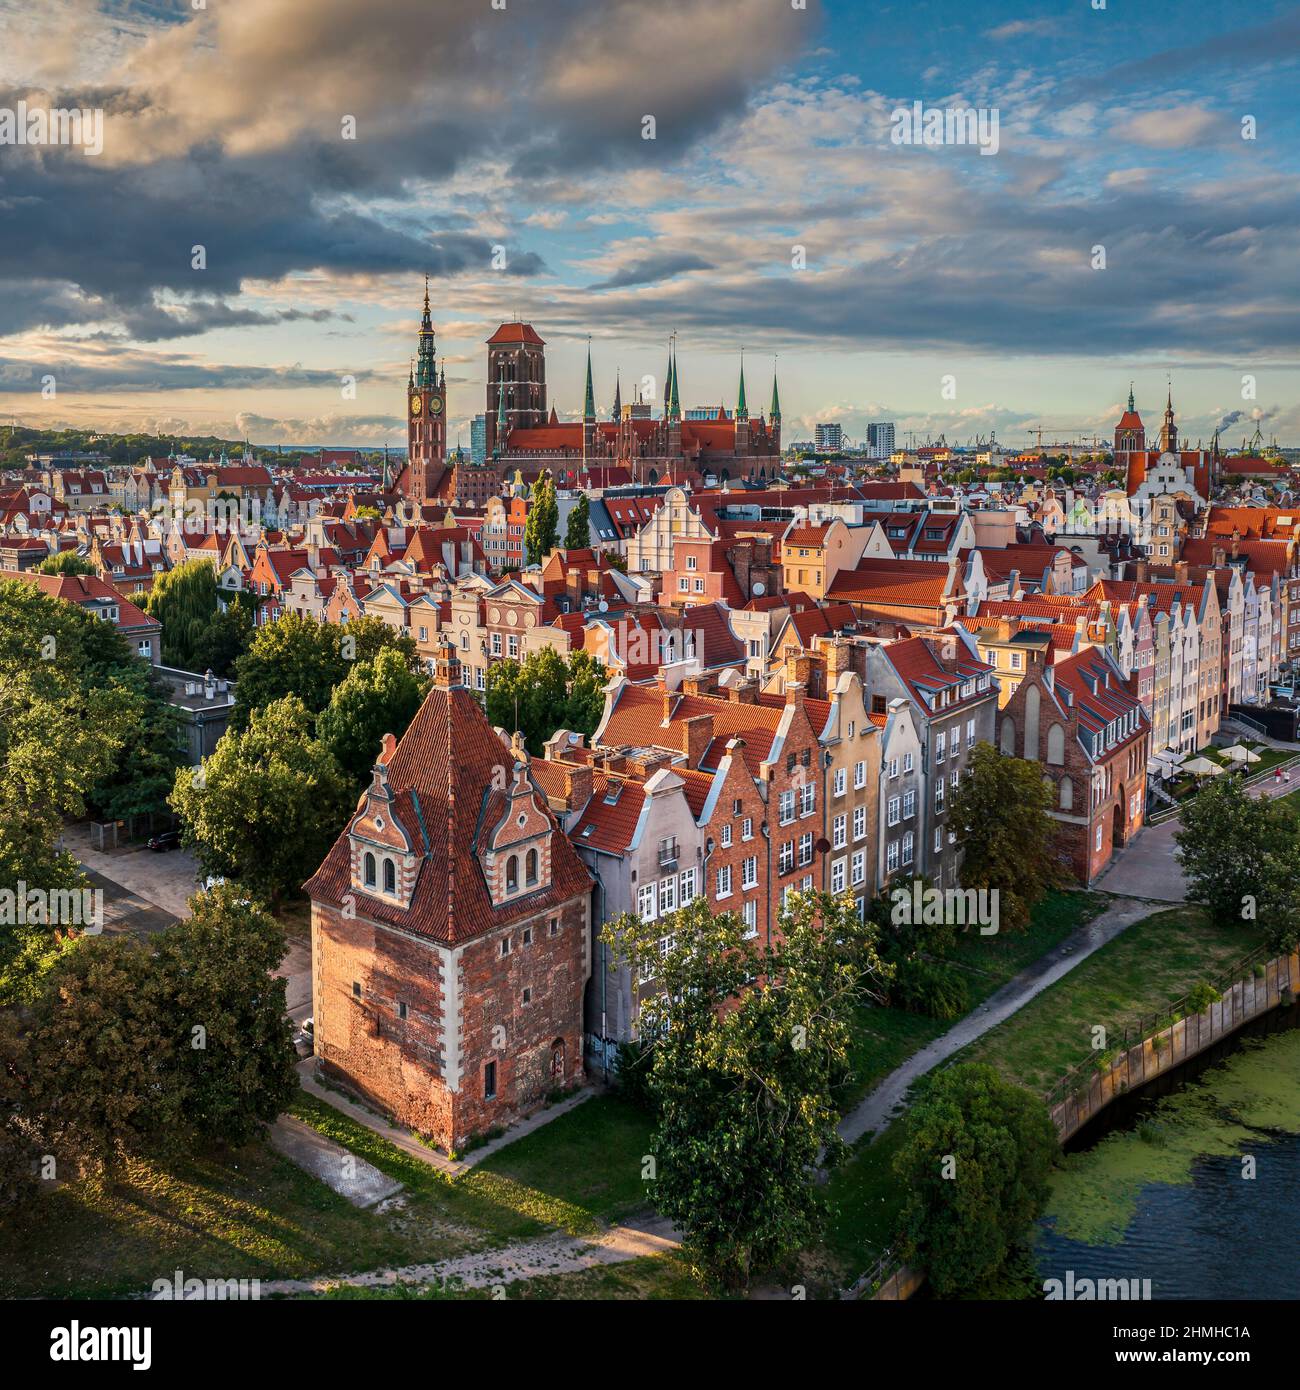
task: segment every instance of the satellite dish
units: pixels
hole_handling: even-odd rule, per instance
[[[765,592],[765,584],[761,581],[756,581],[752,587],[753,596],[762,596]]]
[[[601,599],[598,605],[599,612],[604,612],[608,611],[608,605],[607,600]]]

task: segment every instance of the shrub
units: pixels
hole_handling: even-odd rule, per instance
[[[1219,1002],[1222,998],[1222,994],[1212,984],[1203,981],[1197,983],[1188,993],[1186,1000],[1186,1010],[1189,1015],[1199,1014],[1209,1007],[1213,1002]]]
[[[631,1103],[650,1114],[656,1113],[656,1106],[648,1086],[648,1078],[650,1067],[650,1055],[639,1041],[629,1041],[620,1044],[617,1051],[616,1086],[619,1093]]]
[[[913,957],[899,963],[892,992],[892,1002],[908,1011],[941,1020],[951,1020],[962,1016],[970,1009],[969,990],[965,979],[955,967],[949,964]]]

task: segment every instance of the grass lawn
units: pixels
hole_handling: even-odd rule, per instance
[[[438,1260],[539,1235],[556,1227],[581,1235],[646,1205],[638,1175],[650,1128],[647,1116],[613,1097],[596,1097],[496,1154],[460,1179],[450,1179],[314,1098],[300,1093],[293,1113],[405,1184],[401,1208],[382,1214],[357,1208],[261,1142],[227,1154],[174,1161],[131,1160],[114,1182],[73,1182],[46,1194],[0,1223],[0,1297],[113,1295],[140,1292],[178,1268],[195,1277],[264,1278],[353,1273],[389,1264]]]
[[[1033,912],[1026,931],[983,937],[974,932],[962,935],[951,959],[965,970],[973,1008],[1103,910],[1109,901],[1105,895],[1085,892],[1056,892],[1048,894]],[[947,1031],[955,1021],[938,1020],[893,1008],[868,1007],[859,1012],[851,1055],[853,1082],[842,1094],[842,1108],[850,1108],[886,1076],[917,1051]]]
[[[1199,908],[1181,907],[1161,912],[1134,924],[1014,1015],[959,1054],[956,1061],[989,1061],[1009,1078],[1043,1094],[1090,1053],[1093,1027],[1103,1025],[1112,1039],[1120,1037],[1124,1023],[1151,1014],[1182,997],[1195,984],[1219,975],[1264,941],[1264,933],[1252,922],[1227,928],[1214,926]]]
[[[892,1172],[892,1165],[903,1139],[903,1124],[897,1122],[856,1149],[851,1158],[831,1175],[826,1192],[834,1210],[824,1241],[824,1253],[838,1288],[848,1286],[875,1262],[894,1239],[904,1194]]]

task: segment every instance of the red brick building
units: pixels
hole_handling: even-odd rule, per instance
[[[443,645],[435,662],[435,684],[400,743],[388,739],[356,813],[306,887],[312,901],[315,1050],[321,1072],[447,1150],[461,1149],[471,1136],[518,1119],[553,1091],[582,1080],[583,993],[590,968],[590,879],[531,777],[526,754],[503,743],[466,687],[452,647]]]
[[[1026,675],[998,716],[999,748],[1003,754],[1038,760],[1053,791],[1052,817],[1059,823],[1058,848],[1077,879],[1089,886],[1144,823],[1150,722],[1134,692],[1135,676],[1126,682],[1116,664],[1102,648],[1088,648],[1066,659],[1045,664],[1042,651],[1026,650]]]

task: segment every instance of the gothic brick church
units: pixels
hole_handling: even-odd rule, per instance
[[[449,466],[445,441],[446,389],[445,366],[439,375],[427,286],[416,362],[407,385],[408,462],[397,481],[396,492],[419,507],[431,502],[480,505],[486,495],[499,495],[518,473],[527,481],[549,470],[560,486],[604,486],[611,482],[712,484],[770,480],[780,471],[781,409],[775,372],[768,411],[749,415],[742,362],[736,408],[730,415],[721,407],[707,419],[684,418],[676,351],[671,349],[664,381],[664,411],[656,418],[649,403],[638,398],[625,404],[618,383],[608,419],[597,417],[589,348],[582,420],[562,423],[553,404],[548,409],[545,342],[530,323],[504,322],[487,341],[486,460],[477,466],[458,456]]]
[[[470,1137],[518,1119],[554,1091],[582,1080],[583,994],[590,970],[591,879],[530,776],[527,752],[493,730],[472,692],[464,686],[454,648],[446,641],[435,659],[435,684],[400,742],[388,735],[356,812],[306,887],[311,903],[315,1054],[320,1071],[384,1113],[450,1151],[462,1149]]]

